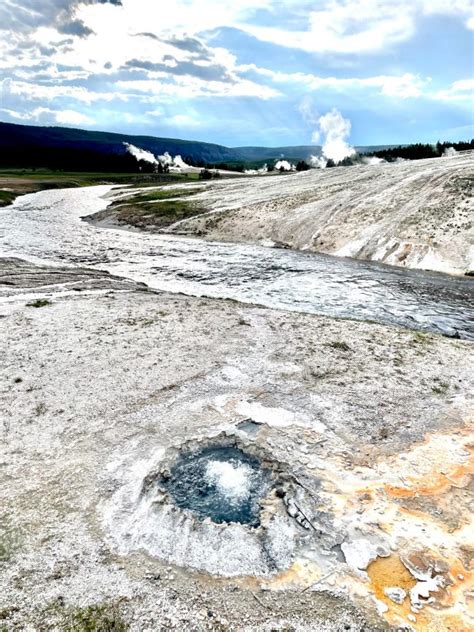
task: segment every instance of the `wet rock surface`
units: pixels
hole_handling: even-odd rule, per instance
[[[0,258],[0,296],[10,296],[15,293],[24,293],[28,290],[40,289],[43,293],[49,290],[53,293],[68,291],[82,292],[81,291],[121,289],[125,290],[146,289],[145,285],[112,275],[104,271],[95,270],[88,268],[43,265],[31,263],[21,259],[12,257],[10,258]]]
[[[14,287],[0,298],[0,337],[3,361],[0,370],[0,407],[2,411],[0,613],[7,630],[63,628],[76,616],[115,616],[133,630],[164,628],[194,630],[377,630],[410,625],[415,629],[469,629],[468,603],[472,572],[469,567],[472,535],[468,487],[472,471],[472,373],[470,367],[472,346],[468,342],[381,325],[269,310],[227,301],[123,290],[123,285],[98,292],[61,294],[36,286],[35,297],[50,299],[42,309],[32,309]],[[167,512],[168,500],[143,493],[150,476],[169,466],[191,445],[222,445],[223,436],[276,472],[276,485],[263,501],[259,528],[192,520],[181,508]],[[166,538],[155,538],[160,519]]]

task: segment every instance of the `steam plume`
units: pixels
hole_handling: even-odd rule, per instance
[[[157,157],[152,153],[126,142],[124,144],[128,152],[132,155],[139,161],[143,160],[157,166],[160,164],[163,166],[168,166],[170,170],[180,171],[182,169],[189,168],[189,165],[184,161],[180,155],[176,155],[174,158],[167,152]]]
[[[443,153],[442,157],[444,157],[448,158],[456,156],[458,152],[457,151],[454,147],[447,147]]]
[[[264,174],[268,172],[268,167],[266,163],[259,169],[248,169],[243,172],[246,174],[251,175],[255,175]]]
[[[344,159],[355,155],[356,151],[347,141],[351,131],[351,122],[343,117],[341,113],[335,108],[321,116],[317,115],[310,98],[305,98],[300,105],[299,110],[307,124],[317,125],[312,134],[312,143],[318,143],[322,140],[322,156],[311,156],[310,161],[311,165],[316,168],[325,168],[330,159],[336,164],[340,163]]]
[[[144,160],[142,161],[148,162],[152,164],[158,165],[158,161],[154,155],[150,152],[142,149],[131,144],[124,142],[124,145],[129,153],[135,157],[137,161]]]
[[[376,156],[372,156],[370,157],[366,157],[362,158],[362,163],[371,166],[375,166],[380,164],[386,162],[385,160]]]
[[[275,165],[275,169],[277,170],[290,171],[294,169],[294,165],[290,164],[287,160],[279,160]]]
[[[356,152],[354,148],[348,144],[346,139],[349,137],[351,129],[351,122],[343,117],[339,111],[334,108],[330,111],[318,119],[319,131],[318,138],[321,134],[324,138],[322,150],[322,155],[327,159],[332,159],[336,164],[348,157],[355,155]]]

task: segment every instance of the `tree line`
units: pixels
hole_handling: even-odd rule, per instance
[[[379,157],[389,162],[392,162],[399,158],[410,160],[416,160],[428,158],[434,158],[442,156],[448,148],[453,148],[457,151],[471,150],[474,149],[474,139],[469,141],[451,142],[442,142],[438,141],[435,145],[431,144],[416,143],[414,144],[394,147],[373,152],[367,155]]]

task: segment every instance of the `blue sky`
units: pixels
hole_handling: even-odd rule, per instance
[[[40,125],[58,125],[141,134],[197,139],[229,145],[280,145],[317,143],[321,136],[321,118],[336,109],[343,121],[346,140],[357,145],[467,139],[474,136],[473,104],[474,14],[470,0],[343,0],[297,1],[243,0],[230,3],[188,0],[0,0],[0,120]]]

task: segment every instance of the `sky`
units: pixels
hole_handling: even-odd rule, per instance
[[[319,143],[325,117],[338,115],[347,142],[364,145],[469,139],[474,137],[474,4],[469,0],[236,0],[229,2],[202,0],[0,0],[0,121],[28,124],[63,126],[209,141],[231,146],[248,145],[278,146]]]

